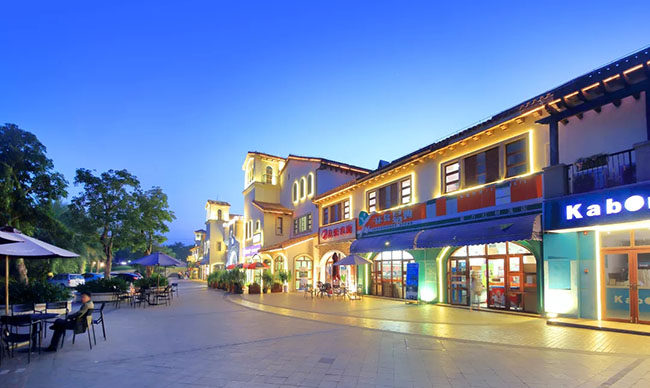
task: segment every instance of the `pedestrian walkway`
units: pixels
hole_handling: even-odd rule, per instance
[[[650,337],[643,337],[626,334],[553,326],[547,325],[543,318],[486,311],[472,311],[465,309],[427,304],[408,304],[403,301],[367,297],[361,300],[352,301],[332,298],[305,298],[299,293],[280,293],[260,295],[232,295],[228,299],[240,305],[257,310],[291,317],[352,326],[370,329],[456,340],[512,346],[519,346],[577,351],[625,354],[650,356]]]

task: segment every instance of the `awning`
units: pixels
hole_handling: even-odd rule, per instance
[[[199,265],[208,265],[210,264],[209,257],[205,256],[207,257],[204,257],[203,259],[199,261]]]
[[[376,252],[398,250],[413,249],[416,235],[421,231],[412,231],[406,232],[372,237],[356,239],[351,245],[350,250],[351,253],[359,253]]]
[[[531,240],[541,240],[541,219],[540,214],[528,215],[491,220],[466,224],[444,227],[426,230],[419,235],[416,242],[416,248],[427,248],[468,245],[473,245],[502,242],[510,241]]]

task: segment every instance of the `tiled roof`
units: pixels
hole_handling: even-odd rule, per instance
[[[256,206],[256,207],[262,211],[267,212],[271,212],[285,214],[290,215],[294,214],[292,210],[285,207],[280,204],[260,201],[255,200],[251,202]]]

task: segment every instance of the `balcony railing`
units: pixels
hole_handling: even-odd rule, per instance
[[[568,172],[569,182],[569,188],[571,193],[582,193],[612,187],[634,183],[637,181],[636,174],[636,163],[634,150],[626,150],[612,154],[602,154],[584,158],[569,166]]]

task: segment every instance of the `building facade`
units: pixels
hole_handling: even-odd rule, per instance
[[[284,158],[258,152],[248,152],[243,165],[245,178],[244,199],[244,259],[245,263],[262,262],[274,273],[281,270],[287,271],[290,275],[289,289],[294,290],[302,289],[307,285],[313,285],[320,279],[325,279],[325,267],[317,234],[319,221],[319,213],[312,199],[320,194],[367,174],[369,170],[325,159],[292,155]],[[250,271],[249,281],[258,281],[262,271]]]

